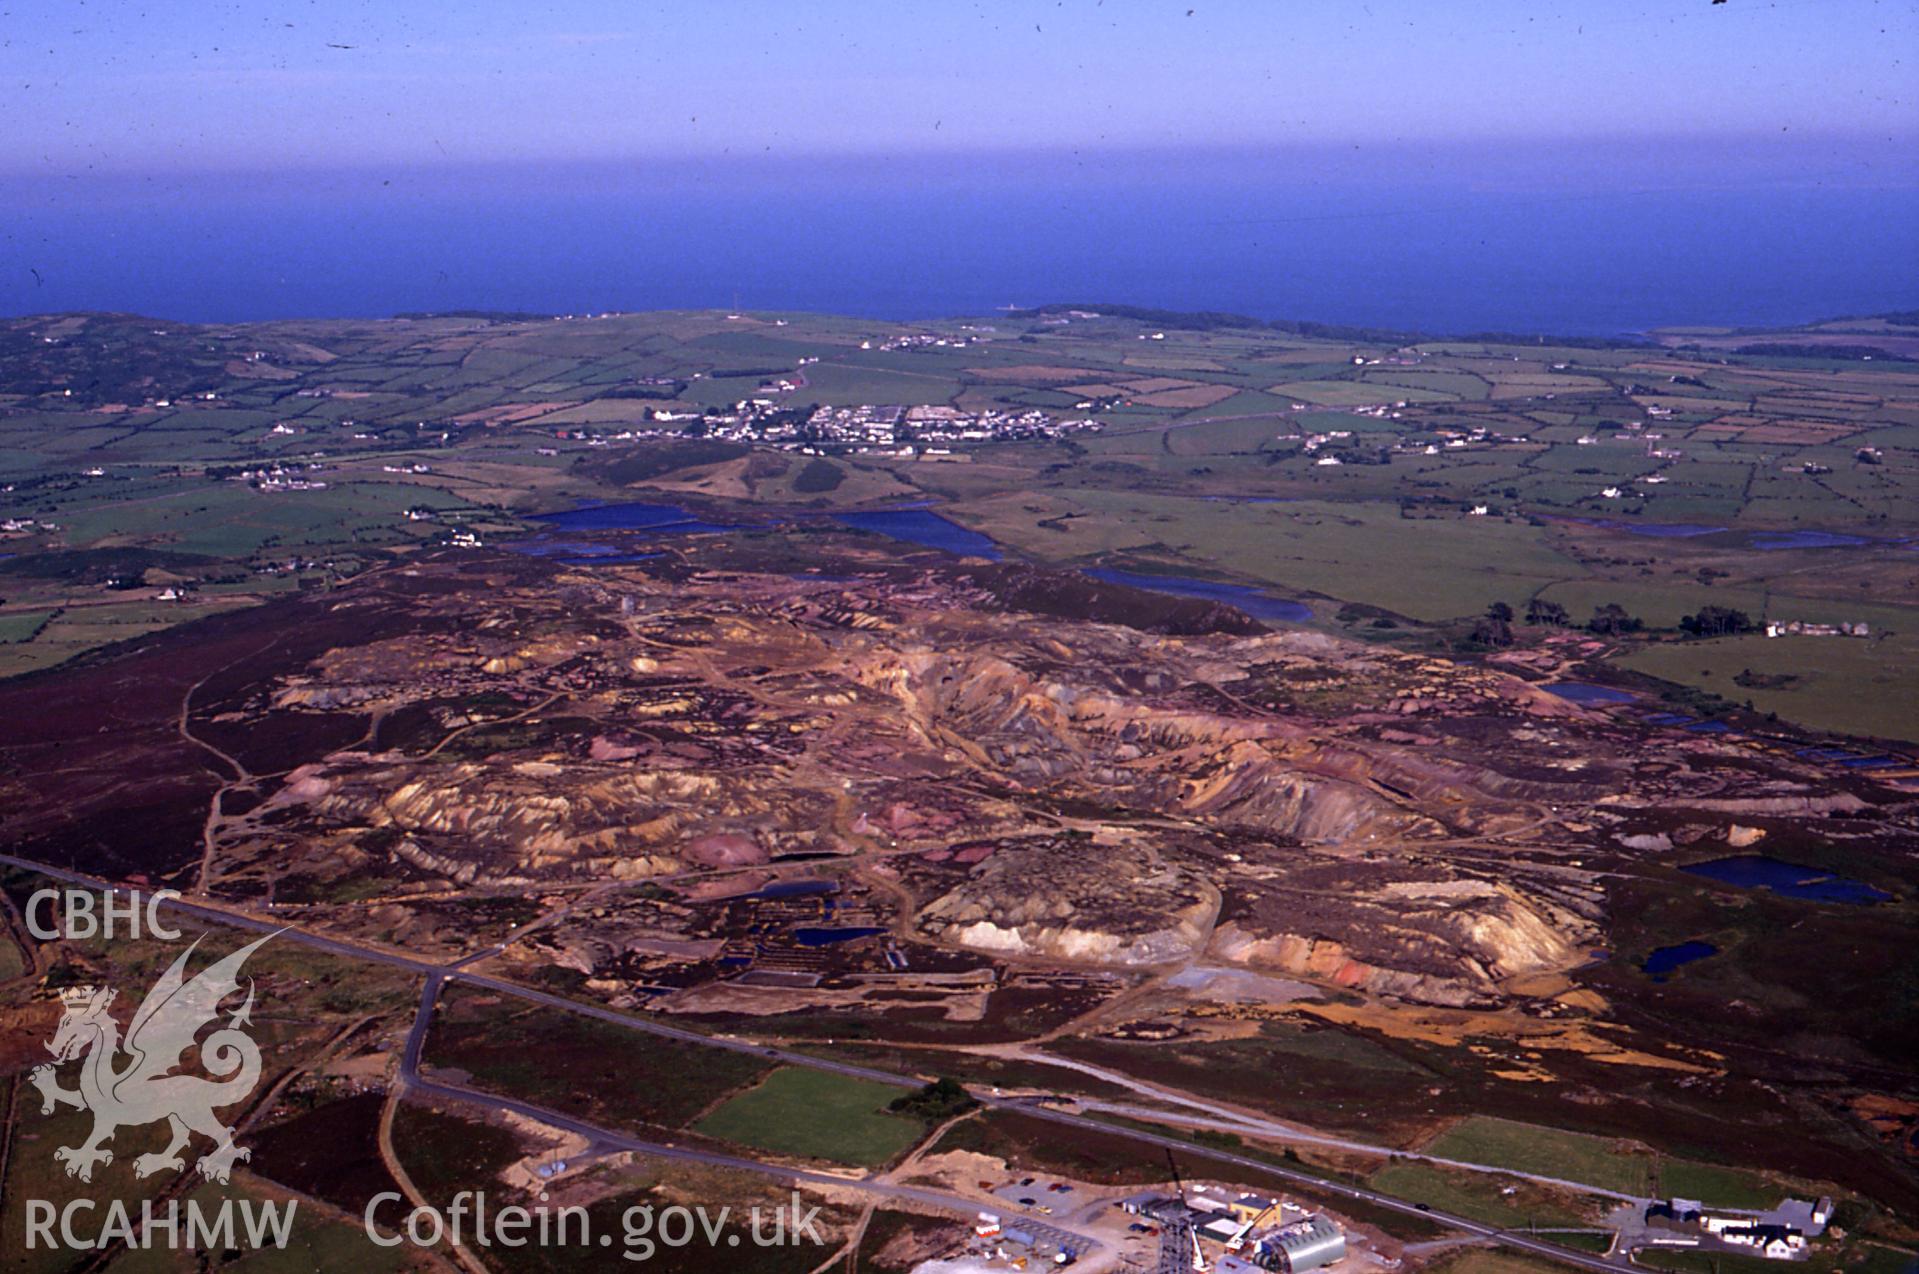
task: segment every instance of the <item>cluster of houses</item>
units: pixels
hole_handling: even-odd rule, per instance
[[[951,455],[956,445],[1060,436],[1102,428],[1100,421],[1089,418],[1058,419],[1043,410],[965,412],[946,406],[855,405],[818,407],[803,421],[781,411],[772,400],[757,398],[738,401],[730,412],[704,415],[707,437],[816,454],[826,451],[909,457]],[[655,412],[652,419],[667,426],[699,417],[698,413]],[[671,432],[656,430],[627,431],[612,437],[616,441]],[[593,437],[588,445],[605,445],[602,437]]]
[[[906,413],[902,407],[889,405],[863,405],[848,407],[819,407],[806,421],[805,428],[813,438],[851,446],[858,449],[894,445]],[[800,426],[789,426],[782,430],[770,431],[763,436],[771,440],[792,440],[802,436]]]
[[[918,348],[935,347],[962,348],[982,343],[984,338],[978,335],[956,336],[946,336],[930,333],[913,333],[885,339],[878,343],[868,339],[861,342],[859,348],[865,350],[893,351]]]
[[[940,405],[906,407],[891,404],[818,407],[803,421],[772,397],[761,396],[739,400],[726,409],[706,411],[660,408],[648,413],[654,427],[627,428],[611,434],[576,428],[554,430],[555,438],[600,447],[654,437],[679,437],[688,423],[701,421],[706,437],[815,454],[827,451],[911,457],[950,455],[963,444],[1059,437],[1102,429],[1102,421],[1088,417],[1058,418],[1042,410],[968,412]],[[777,381],[766,392],[786,392],[789,382]],[[552,448],[542,448],[540,455],[556,454]]]
[[[790,425],[758,433],[759,440],[777,443],[800,441],[872,454],[949,454],[955,444],[1019,440],[1098,430],[1102,423],[1091,418],[1058,419],[1043,410],[966,412],[949,406],[925,405],[911,407],[862,405],[849,407],[819,407],[802,426]]]
[[[1526,436],[1501,434],[1485,427],[1439,428],[1419,440],[1396,436],[1388,440],[1372,435],[1389,453],[1437,456],[1443,452],[1527,441]],[[1335,450],[1354,445],[1355,432],[1351,430],[1329,430],[1301,435],[1302,453],[1324,467],[1345,463]],[[1350,414],[1383,418],[1399,418],[1400,412],[1384,406],[1351,408]],[[1294,404],[1294,411],[1307,409],[1305,404]],[[1393,407],[1405,407],[1402,401]]]
[[[1644,426],[1643,421],[1626,423],[1626,432],[1617,432],[1612,435],[1612,439],[1626,441],[1644,441],[1645,453],[1649,458],[1670,460],[1682,457],[1685,453],[1681,449],[1661,447],[1652,444],[1664,441],[1664,434],[1640,432]],[[1584,434],[1574,440],[1577,446],[1593,446],[1601,442],[1597,434]]]
[[[247,469],[231,476],[226,480],[246,482],[256,490],[266,492],[325,490],[328,485],[326,481],[310,478],[307,474],[323,467],[299,463],[277,464]]]
[[[1787,636],[1844,636],[1864,638],[1871,636],[1869,624],[1865,622],[1850,622],[1830,623],[1791,621],[1787,622],[1769,621],[1765,625],[1765,637],[1772,638]]]
[[[1660,1247],[1701,1247],[1710,1239],[1717,1245],[1738,1249],[1750,1249],[1760,1257],[1779,1260],[1803,1259],[1808,1253],[1807,1240],[1823,1235],[1833,1212],[1833,1200],[1826,1196],[1815,1203],[1796,1199],[1783,1200],[1777,1207],[1762,1211],[1708,1209],[1698,1201],[1675,1198],[1650,1204],[1645,1212],[1649,1244]]]
[[[151,410],[156,409],[164,410],[196,401],[201,402],[217,401],[219,396],[216,391],[206,391],[184,396],[177,399],[168,397],[149,398],[143,401],[142,408]],[[70,397],[72,393],[71,389],[64,389],[61,396]]]

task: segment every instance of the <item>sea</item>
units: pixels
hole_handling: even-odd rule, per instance
[[[1764,151],[1706,163],[1686,152],[1622,150],[1614,155],[1380,153],[1359,161],[1316,152],[659,161],[256,172],[0,175],[0,314],[106,309],[191,321],[370,316],[467,309],[559,314],[713,307],[897,319],[974,316],[1047,302],[1116,303],[1456,334],[1490,330],[1608,337],[1681,324],[1780,325],[1919,305],[1919,185],[1910,162],[1876,166],[1868,156],[1782,170]]]

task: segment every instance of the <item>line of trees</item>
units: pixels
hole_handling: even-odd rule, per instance
[[[1745,613],[1736,609],[1714,605],[1707,605],[1694,614],[1683,616],[1679,622],[1680,629],[1692,637],[1713,637],[1739,634],[1753,631],[1756,627],[1754,621]]]
[[[1504,647],[1513,644],[1512,627],[1517,614],[1508,603],[1493,602],[1481,616],[1476,619],[1468,635],[1468,642],[1483,647]],[[1642,631],[1644,622],[1619,604],[1609,602],[1596,607],[1591,618],[1582,625],[1587,631],[1602,635],[1615,636]],[[1531,598],[1527,603],[1525,622],[1533,626],[1570,627],[1574,624],[1565,607],[1559,603],[1539,598]]]
[[[1708,638],[1737,635],[1757,631],[1760,625],[1741,609],[1709,604],[1679,619],[1679,629],[1689,637]],[[1481,646],[1510,646],[1516,611],[1506,602],[1493,602],[1474,623],[1469,640]],[[1618,603],[1610,602],[1595,606],[1592,617],[1579,626],[1592,633],[1615,637],[1645,630],[1645,622]],[[1527,601],[1524,622],[1529,626],[1574,627],[1573,621],[1563,604],[1535,596]]]

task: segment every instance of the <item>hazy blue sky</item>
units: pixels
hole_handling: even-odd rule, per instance
[[[1919,4],[1908,0],[1472,0],[1056,0],[986,3],[891,0],[710,0],[667,5],[595,0],[426,4],[359,0],[0,0],[0,170],[43,175],[239,167],[259,169],[716,155],[919,154],[1036,149],[1368,144],[1427,140],[1832,137],[1909,146],[1919,134]]]

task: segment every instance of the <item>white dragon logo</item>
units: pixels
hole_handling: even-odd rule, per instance
[[[61,992],[64,1012],[48,1048],[56,1061],[36,1067],[30,1078],[43,1096],[42,1114],[49,1114],[62,1104],[93,1112],[95,1123],[84,1144],[54,1150],[69,1175],[90,1182],[95,1164],[111,1164],[113,1153],[102,1145],[121,1127],[167,1121],[172,1139],[164,1151],[142,1154],[133,1162],[136,1177],[187,1166],[182,1154],[195,1132],[213,1140],[215,1148],[198,1159],[199,1170],[208,1180],[227,1183],[234,1162],[251,1157],[212,1113],[245,1099],[262,1074],[259,1048],[241,1028],[249,1023],[254,996],[250,977],[245,1003],[197,1046],[200,1063],[218,1080],[174,1072],[204,1026],[220,1018],[220,1002],[239,991],[238,973],[248,956],[269,938],[262,938],[219,960],[189,981],[184,970],[199,940],[174,960],[134,1013],[123,1046],[118,1025],[107,1011],[117,993],[106,987],[74,987]],[[59,1087],[57,1067],[83,1055],[77,1090]]]

